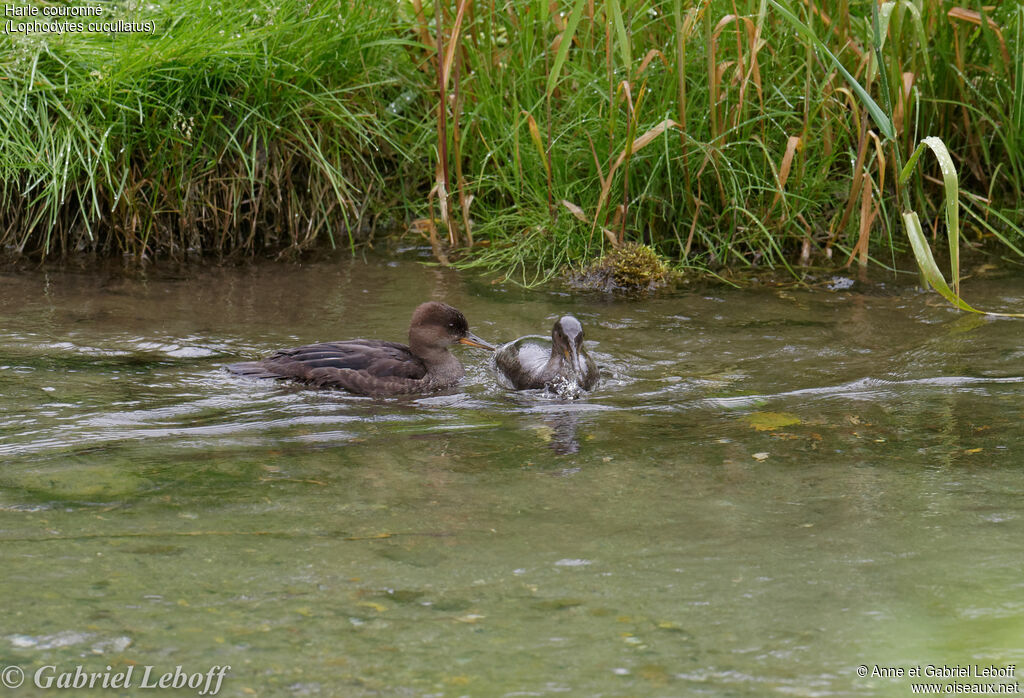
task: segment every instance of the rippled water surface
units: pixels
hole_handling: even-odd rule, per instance
[[[967,316],[893,281],[849,290],[707,289],[636,301],[516,289],[405,262],[348,262],[206,270],[146,280],[52,272],[0,273],[0,665],[21,667],[28,679],[17,695],[51,695],[30,685],[39,667],[114,673],[132,667],[192,673],[230,664],[220,696],[829,696],[910,695],[912,678],[858,678],[857,667],[1024,666],[1024,334],[1022,321]],[[604,382],[584,400],[561,401],[498,387],[481,351],[458,348],[468,374],[459,389],[418,399],[369,399],[235,377],[222,366],[296,344],[361,336],[404,341],[412,307],[432,297],[462,308],[476,333],[493,342],[549,331],[554,318],[571,311],[582,321]],[[965,293],[978,306],[1018,312],[1024,307],[1024,278],[969,279]],[[138,695],[138,690],[98,689],[74,695]]]

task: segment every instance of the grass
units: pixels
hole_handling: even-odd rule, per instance
[[[8,253],[41,256],[89,251],[144,257],[300,248],[315,240],[349,242],[366,216],[366,195],[384,190],[384,176],[401,158],[390,132],[401,119],[382,120],[365,108],[383,96],[398,95],[401,73],[383,39],[391,34],[390,17],[354,6],[341,17],[336,7],[256,4],[224,0],[213,4],[184,2],[107,13],[155,23],[155,34],[0,35],[0,116],[5,125],[0,147],[0,242]]]
[[[248,254],[357,242],[380,220],[421,233],[440,262],[492,270],[521,283],[535,284],[629,242],[648,244],[678,267],[704,269],[864,264],[875,258],[892,267],[909,247],[904,213],[916,211],[925,237],[938,238],[947,210],[938,162],[922,158],[914,175],[901,184],[902,166],[926,136],[942,140],[959,174],[959,197],[966,206],[964,237],[970,244],[989,243],[1019,260],[1024,242],[1024,8],[1009,2],[988,11],[979,3],[906,0],[879,6],[879,39],[874,37],[871,0],[840,0],[828,15],[819,4],[792,0],[582,0],[476,3],[464,0],[262,5],[185,0],[157,10],[122,10],[156,23],[154,35],[36,37],[0,36],[11,48],[0,61],[0,106],[7,131],[0,145],[0,242],[9,253],[39,256],[91,250],[140,258],[187,254]]]
[[[459,265],[499,268],[525,284],[540,280],[563,264],[577,264],[627,239],[650,244],[678,263],[708,268],[760,266],[785,267],[816,261],[866,264],[871,257],[895,258],[909,242],[901,230],[901,209],[919,210],[933,236],[941,227],[944,194],[936,163],[928,163],[905,193],[897,189],[901,166],[924,136],[940,137],[957,159],[965,190],[973,194],[993,225],[972,227],[972,240],[998,238],[1020,249],[1022,212],[1016,182],[1020,156],[1019,99],[1012,94],[1024,56],[1018,36],[1024,10],[1005,6],[998,17],[929,1],[883,5],[882,61],[875,60],[870,2],[845,2],[833,18],[798,3],[791,10],[808,30],[794,34],[779,5],[766,2],[636,3],[572,1],[556,17],[540,1],[513,16],[500,8],[480,10],[481,32],[465,28],[451,42],[475,35],[497,38],[488,46],[464,46],[468,61],[462,77],[462,130],[479,136],[462,151],[478,175],[465,185],[474,193],[478,237],[491,245],[462,259]],[[895,86],[887,103],[879,93],[885,83]]]

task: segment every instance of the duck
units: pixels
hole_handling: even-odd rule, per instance
[[[495,347],[469,331],[468,323],[462,312],[447,304],[431,301],[419,305],[411,316],[408,345],[383,340],[361,339],[325,342],[279,350],[262,360],[230,364],[226,369],[235,374],[257,378],[290,379],[315,388],[338,389],[365,396],[390,396],[428,393],[449,388],[457,384],[464,374],[464,366],[448,349],[450,345],[461,344],[493,351]]]
[[[543,388],[562,395],[578,394],[580,390],[591,391],[599,382],[599,370],[595,362],[586,351],[583,344],[584,334],[581,323],[573,316],[567,315],[560,318],[554,323],[550,339],[539,335],[525,336],[502,345],[495,350],[493,361],[498,373],[514,390],[522,390]]]

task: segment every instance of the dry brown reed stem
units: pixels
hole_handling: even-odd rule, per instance
[[[416,19],[416,29],[418,38],[428,52],[432,51],[434,42],[431,37],[427,20],[423,8],[421,0],[411,0],[412,5]]]
[[[459,95],[459,72],[456,60],[458,54],[462,27],[471,0],[460,0],[446,46],[445,37],[445,19],[448,11],[442,2],[435,4],[436,35],[436,58],[439,69],[437,76],[438,97],[437,140],[438,166],[435,171],[435,184],[431,191],[431,196],[436,195],[438,199],[440,219],[448,231],[449,244],[454,247],[460,244],[459,228],[451,210],[451,180],[448,141],[448,112],[452,111],[453,148],[456,165],[457,187],[459,191],[460,208],[464,220],[468,225],[468,211],[469,201],[466,197],[460,162],[461,152],[459,121],[460,100]],[[433,223],[427,228],[431,233],[431,242],[434,253],[440,262],[447,264],[447,258],[441,252]],[[447,86],[454,80],[454,88],[450,99]]]
[[[866,115],[860,118],[860,133],[857,148],[857,156],[854,164],[849,196],[838,224],[830,230],[829,239],[830,243],[836,239],[845,229],[856,203],[859,199],[861,186],[863,185],[864,171],[864,164],[867,156],[868,142],[867,131],[868,121]]]
[[[775,207],[783,197],[785,189],[796,153],[802,146],[802,141],[801,137],[795,136],[790,136],[787,141],[787,146],[782,160],[777,173],[777,178],[778,188],[766,215],[770,215],[774,211]],[[782,220],[786,219],[785,206],[782,215]]]
[[[882,208],[880,198],[884,190],[886,165],[885,151],[881,140],[873,130],[868,130],[862,145],[863,151],[866,155],[868,140],[874,143],[878,176],[877,188],[869,171],[863,165],[859,173],[855,172],[854,177],[860,190],[860,217],[858,225],[858,238],[850,253],[845,266],[850,266],[853,259],[857,257],[859,265],[863,267],[867,265],[871,230],[874,220]],[[856,195],[851,190],[851,196],[847,209],[852,208]],[[872,196],[876,191],[878,196]]]
[[[904,123],[905,115],[910,112],[911,102],[911,98],[913,91],[913,87],[916,77],[913,72],[903,72],[901,76],[901,83],[900,88],[897,93],[897,98],[893,110],[893,127],[897,134],[904,133]]]
[[[851,250],[845,266],[849,267],[855,257],[862,268],[867,265],[868,246],[870,238],[870,231],[877,208],[872,208],[872,180],[870,174],[865,174],[865,184],[861,187],[859,233],[858,239]]]
[[[444,26],[443,17],[444,11],[442,2],[437,2],[435,6],[436,32],[436,50],[438,70],[437,75],[438,98],[437,137],[438,166],[435,171],[435,185],[432,191],[437,195],[441,221],[447,227],[449,232],[450,244],[455,244],[449,220],[449,210],[448,185],[449,179],[447,149],[447,119],[446,90],[447,86],[444,55]],[[435,246],[434,252],[436,258],[438,250]],[[433,246],[435,241],[432,237],[431,242]]]
[[[720,115],[716,106],[715,112],[721,137],[727,131],[735,126],[742,120],[746,101],[746,92],[752,82],[758,95],[759,101],[763,106],[763,92],[758,55],[761,50],[766,44],[760,37],[760,32],[755,23],[748,17],[741,17],[737,15],[727,15],[717,23],[712,35],[711,52],[716,53],[718,48],[720,35],[729,24],[735,23],[736,61],[723,61],[718,63],[714,75],[715,82],[714,94],[718,95],[719,102],[724,99],[722,88],[725,73],[735,65],[735,69],[731,83],[739,86],[737,103],[732,110],[732,119],[726,120]],[[746,39],[746,51],[744,47],[744,35]]]
[[[693,185],[687,145],[687,99],[686,76],[687,55],[686,44],[700,18],[700,13],[706,10],[707,5],[701,5],[701,9],[689,8],[683,17],[680,0],[675,0],[674,11],[677,69],[677,121],[679,125],[685,195],[688,196],[693,208],[693,219],[683,257],[687,256],[694,235],[701,193],[701,184],[698,180],[696,189]]]
[[[684,259],[688,258],[692,248],[693,239],[694,239],[701,207],[703,206],[703,202],[699,198],[695,198],[695,207],[693,216],[684,249],[683,254]]]
[[[990,16],[983,17],[980,12],[960,7],[954,7],[948,11],[947,16],[954,29],[954,53],[958,74],[957,84],[961,95],[960,111],[963,123],[964,133],[970,153],[962,159],[976,178],[984,184],[989,181],[989,177],[980,164],[984,159],[981,155],[982,147],[977,129],[972,128],[972,117],[969,105],[972,103],[970,90],[965,83],[965,76],[970,73],[963,54],[963,42],[961,38],[961,27],[965,24],[976,26],[983,32],[987,30],[994,32],[999,44],[1003,65],[1006,69],[1011,84],[1015,84],[1012,72],[1014,68],[1005,39],[999,26]]]
[[[536,149],[546,171],[547,180],[550,184],[551,178],[551,164],[544,146],[538,125],[533,116],[524,110],[522,113],[526,118],[531,139]]]
[[[620,84],[627,106],[627,113],[628,117],[625,155],[623,173],[622,200],[618,211],[619,220],[611,225],[612,229],[619,227],[614,246],[619,248],[623,244],[625,235],[625,212],[628,206],[629,196],[629,166],[632,153],[633,139],[637,123],[639,103],[642,99],[644,90],[642,86],[637,98],[637,105],[633,101],[629,81],[624,81]]]
[[[461,76],[462,53],[458,52],[454,67],[452,109],[453,145],[456,176],[456,185],[462,219],[462,227],[465,233],[467,247],[473,247],[473,240],[470,222],[469,210],[473,197],[467,193],[467,186],[463,170],[461,117],[462,113]]]
[[[551,154],[553,140],[552,131],[552,125],[553,121],[551,107],[552,95],[550,91],[545,91],[545,103],[546,133],[547,137],[546,146],[544,153],[545,166],[547,177],[547,190],[548,208],[549,214],[553,217],[555,213],[553,197],[553,188]],[[545,73],[550,72],[550,57],[553,51],[549,50],[544,52],[545,62]],[[553,16],[558,16],[556,11]]]
[[[983,24],[981,12],[960,7],[954,7],[949,10],[947,15],[951,22],[957,21],[972,24],[984,30],[985,26],[995,33],[999,44],[1004,66],[1010,69],[1012,64],[1008,47],[998,24],[990,17],[986,16]],[[960,54],[959,31],[955,36],[957,53]]]
[[[708,45],[707,54],[707,63],[709,106],[709,120],[711,143],[717,144],[722,131],[718,117],[719,93],[721,78],[717,62],[717,31],[711,28],[711,13],[705,13],[705,40]]]
[[[841,19],[836,22],[812,0],[804,0],[804,3],[812,14],[818,17],[826,27],[837,32],[837,43],[842,46],[844,50],[848,49],[855,53],[858,61],[864,60],[865,50],[851,37],[850,26],[850,17],[847,0],[842,0],[836,10],[835,16]]]

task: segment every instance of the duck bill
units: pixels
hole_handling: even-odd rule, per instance
[[[471,333],[467,333],[465,337],[460,338],[458,342],[465,345],[480,348],[491,351],[495,351],[496,347],[482,339]]]
[[[562,353],[569,364],[575,376],[581,376],[583,373],[582,367],[583,363],[579,352],[567,348]]]
[[[573,351],[571,360],[573,368],[577,376],[583,376],[583,362],[579,352]]]

